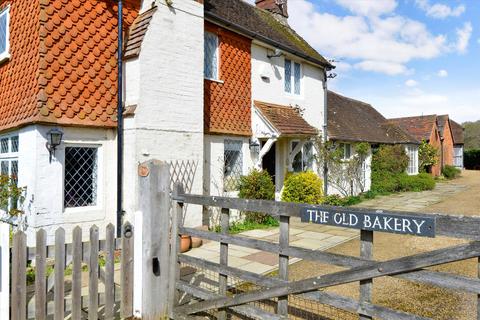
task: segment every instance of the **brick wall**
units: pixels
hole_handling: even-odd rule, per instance
[[[453,159],[454,157],[454,152],[453,147],[454,143],[452,134],[449,121],[447,120],[445,123],[443,135],[444,139],[443,144],[443,149],[444,165],[453,165],[454,163]]]
[[[247,136],[251,136],[251,40],[227,30],[206,22],[205,27],[206,31],[217,34],[219,38],[219,52],[220,58],[219,73],[220,81],[204,80],[204,111],[205,133],[242,135]]]
[[[435,147],[438,151],[438,160],[436,165],[432,166],[432,172],[431,172],[433,176],[439,176],[441,173],[441,145],[440,137],[438,133],[438,129],[436,125],[434,125],[432,129],[429,141],[429,144]]]

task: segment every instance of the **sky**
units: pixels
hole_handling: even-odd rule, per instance
[[[449,114],[451,118],[459,122],[480,120],[480,0],[288,0],[289,24],[321,54],[338,67],[333,71],[337,76],[328,83],[330,89],[342,94],[371,104],[387,118],[428,114]]]

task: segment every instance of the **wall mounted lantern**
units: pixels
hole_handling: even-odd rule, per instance
[[[49,152],[50,156],[50,164],[52,160],[52,156],[54,156],[56,148],[61,144],[63,135],[63,132],[56,128],[52,129],[47,132],[47,138],[46,147]]]
[[[249,143],[249,147],[251,151],[257,153],[257,155],[260,151],[260,145],[258,141],[259,140],[250,139]]]

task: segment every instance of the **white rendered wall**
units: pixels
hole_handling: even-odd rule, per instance
[[[104,235],[107,223],[116,223],[116,144],[115,133],[113,129],[73,128],[75,127],[57,127],[64,133],[62,144],[57,148],[51,164],[49,160],[49,153],[45,146],[47,141],[47,132],[54,127],[41,125],[32,125],[19,130],[19,168],[18,185],[26,188],[26,199],[24,203],[24,209],[27,216],[27,232],[29,245],[33,244],[35,240],[33,233],[37,228],[44,228],[47,232],[49,243],[53,242],[54,232],[59,226],[65,229],[67,242],[71,240],[71,230],[77,225],[83,228],[84,239],[88,238],[88,229],[94,224],[100,228],[100,237]],[[71,208],[64,208],[64,172],[65,146],[87,146],[98,147],[98,177],[97,204],[91,207]]]
[[[324,101],[323,78],[323,69],[294,57],[287,54],[287,58],[302,64],[302,70],[303,76],[301,82],[301,95],[297,96],[284,92],[284,64],[285,56],[270,59],[266,56],[274,51],[272,51],[254,41],[251,48],[252,64],[252,96],[253,100],[257,100],[284,105],[297,105],[304,110],[303,116],[309,124],[321,130],[323,127]],[[261,75],[269,77],[268,81],[262,79]]]
[[[134,117],[126,119],[125,126],[125,209],[128,215],[133,214],[138,208],[137,186],[138,182],[137,168],[139,163],[152,159],[167,161],[189,161],[196,164],[194,181],[190,187],[192,193],[202,193],[203,177],[203,58],[203,34],[204,30],[203,5],[191,0],[175,0],[172,7],[167,7],[163,1],[156,1],[158,8],[153,16],[142,44],[140,55],[137,59],[126,61],[126,105],[137,105]],[[202,207],[192,205],[187,208],[186,226],[199,226],[202,222]]]

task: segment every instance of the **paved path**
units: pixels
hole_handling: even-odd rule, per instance
[[[402,211],[421,211],[426,207],[439,202],[446,197],[464,190],[467,186],[454,181],[438,183],[435,189],[430,191],[401,193],[388,196],[380,196],[374,199],[363,202],[357,207]],[[290,245],[315,250],[326,250],[353,239],[359,236],[358,230],[303,223],[297,218],[292,218],[290,226]],[[229,245],[228,265],[244,270],[262,274],[268,273],[278,268],[278,255],[257,250],[233,245]],[[219,263],[219,242],[207,242],[202,246],[186,253],[187,255],[204,259],[212,262]],[[264,240],[278,243],[279,233],[278,228],[263,230],[253,230],[241,233],[240,236]],[[292,258],[289,263],[297,263],[300,259]]]

